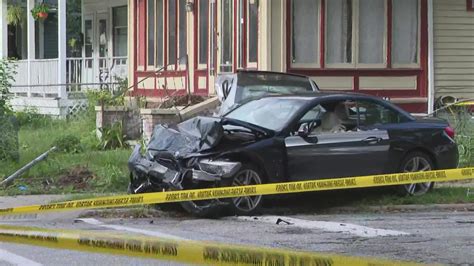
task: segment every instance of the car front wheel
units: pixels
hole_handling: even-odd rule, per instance
[[[252,165],[248,165],[244,164],[241,170],[231,178],[223,182],[225,186],[247,186],[258,185],[262,184],[262,174],[257,168]],[[261,206],[262,202],[262,198],[261,194],[256,196],[247,196],[229,199],[230,210],[233,214],[240,215],[251,215],[255,213]]]
[[[407,173],[412,172],[418,172],[429,171],[434,170],[434,165],[431,159],[425,154],[420,152],[416,152],[408,155],[403,161],[401,165],[401,172]],[[401,190],[403,194],[411,196],[418,196],[423,195],[430,191],[434,187],[434,182],[428,182],[424,183],[419,183],[409,184],[401,186]]]

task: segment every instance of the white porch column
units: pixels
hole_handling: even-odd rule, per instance
[[[35,4],[35,0],[27,0],[27,47],[28,69],[28,73],[27,77],[28,79],[26,83],[29,85],[32,85],[31,75],[32,61],[36,59],[35,42],[35,21],[31,14],[30,10],[34,9]],[[32,87],[28,86],[28,97],[31,97],[31,88]]]
[[[0,58],[3,58],[8,57],[8,35],[7,14],[7,0],[1,0],[0,4],[0,32],[1,36],[0,47]]]
[[[435,82],[434,71],[435,71],[434,64],[434,21],[433,17],[434,13],[433,0],[428,0],[428,111],[427,109],[428,114],[434,113],[435,93],[435,87],[434,80]]]
[[[66,59],[67,55],[66,48],[66,16],[67,11],[66,10],[66,0],[58,0],[58,84],[66,84]],[[67,99],[66,85],[62,85],[58,87],[58,97],[63,99]]]

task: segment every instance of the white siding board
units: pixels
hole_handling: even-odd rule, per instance
[[[434,4],[434,10],[433,14],[434,24],[434,81],[436,98],[443,95],[450,95],[461,98],[467,98],[474,97],[474,12],[467,11],[466,4],[466,0],[433,0]]]

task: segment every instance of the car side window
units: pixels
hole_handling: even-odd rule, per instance
[[[356,101],[348,100],[333,100],[329,101],[323,102],[309,111],[300,119],[297,130],[300,131],[305,125],[312,135],[316,135],[330,133],[338,133],[352,131],[356,130],[358,117]]]
[[[375,125],[399,123],[404,122],[402,117],[399,113],[394,110],[382,105],[375,102],[367,101],[359,101],[357,105],[358,112],[359,118],[359,127],[370,127]]]

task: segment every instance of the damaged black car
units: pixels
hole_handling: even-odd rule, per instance
[[[157,126],[144,156],[140,152],[140,146],[136,147],[129,161],[131,176],[129,191],[133,193],[141,193],[219,187],[254,185],[258,184],[404,172],[411,172],[455,168],[458,163],[458,153],[453,130],[445,121],[433,119],[416,119],[408,113],[386,101],[372,96],[350,93],[329,93],[313,92],[289,96],[271,96],[248,102],[219,118],[199,117],[184,122],[173,128],[162,125]],[[214,216],[226,211],[239,215],[252,215],[262,204],[262,196],[249,196],[229,199],[219,199],[181,203],[184,209],[199,216]],[[433,188],[433,182],[401,186],[397,188],[404,193],[412,196],[421,195]]]

